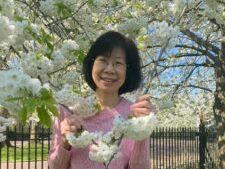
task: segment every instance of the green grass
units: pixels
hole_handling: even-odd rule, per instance
[[[25,144],[22,150],[21,145],[16,147],[16,153],[14,149],[14,147],[9,147],[7,152],[7,147],[2,147],[4,148],[0,149],[1,157],[1,162],[7,162],[7,161],[11,162],[18,161],[22,161],[22,159],[23,157],[23,161],[35,161],[35,159],[40,160],[42,160],[42,150],[43,152],[43,160],[47,160],[48,154],[48,145],[46,144],[43,145],[43,151],[42,148],[41,142],[37,144],[36,155],[35,154],[35,145],[36,144],[32,143],[30,145],[30,155],[28,155],[28,144]],[[22,152],[23,152],[23,156],[22,156]],[[15,153],[15,158],[14,156]],[[7,153],[8,151],[8,154]],[[8,159],[7,157],[8,156]]]

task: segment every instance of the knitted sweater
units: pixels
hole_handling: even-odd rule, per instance
[[[72,147],[69,151],[63,148],[60,144],[61,137],[60,127],[60,123],[64,118],[69,116],[70,114],[66,109],[61,106],[59,108],[60,113],[60,117],[55,119],[53,130],[53,137],[50,151],[49,153],[48,162],[51,169],[105,169],[103,164],[92,161],[88,158],[89,147],[83,148],[74,148]],[[109,169],[150,169],[150,157],[149,138],[141,141],[136,141],[129,139],[123,138],[120,145],[120,154],[118,158],[112,160],[109,166]],[[127,118],[130,113],[130,106],[132,103],[127,100],[123,98],[122,99],[119,104],[115,106],[113,110],[105,110],[91,117],[85,119],[85,129],[91,132],[97,131],[101,131],[105,133],[111,130],[113,120],[116,114],[120,113],[122,117]]]

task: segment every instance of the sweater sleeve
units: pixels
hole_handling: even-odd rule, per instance
[[[148,139],[147,139],[140,141],[136,141],[134,142],[134,146],[129,160],[128,169],[149,169],[151,168],[150,159],[150,140]]]
[[[51,146],[48,157],[48,162],[50,169],[69,169],[70,165],[70,161],[72,152],[71,150],[69,151],[65,149],[60,145],[62,137],[60,130],[60,122],[65,116],[64,111],[62,107],[59,107],[60,117],[60,120],[58,117],[54,120],[53,131],[53,136]]]

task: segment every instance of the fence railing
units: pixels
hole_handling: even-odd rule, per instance
[[[152,169],[216,169],[216,150],[217,152],[216,136],[215,132],[211,132],[207,130],[204,126],[200,126],[199,129],[185,128],[157,128],[152,134],[150,139],[150,143],[151,161]],[[50,129],[45,129],[37,126],[33,128],[20,126],[10,130],[6,130],[7,140],[5,143],[0,145],[0,169],[48,169],[47,159],[48,153],[50,146],[50,137],[51,133]]]

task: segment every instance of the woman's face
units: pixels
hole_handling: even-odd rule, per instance
[[[118,93],[119,90],[125,81],[126,77],[126,56],[124,50],[120,48],[114,48],[112,51],[110,56],[97,56],[94,62],[92,70],[92,77],[97,89],[95,90],[107,93]]]

